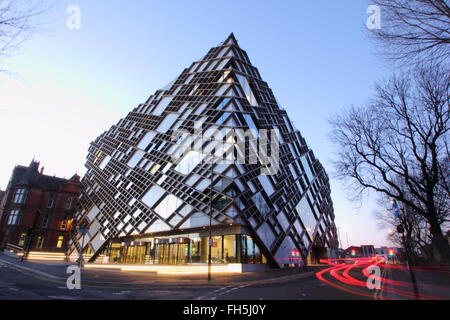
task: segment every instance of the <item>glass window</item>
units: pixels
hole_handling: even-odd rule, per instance
[[[44,241],[44,237],[42,236],[38,236],[36,242],[36,248],[42,249]]]
[[[150,131],[146,133],[137,146],[138,149],[145,150],[148,146],[154,137],[155,137],[156,133],[151,131]]]
[[[202,242],[201,238],[197,237],[193,238],[191,238],[191,244],[190,248],[191,252],[190,251],[191,262],[193,263],[197,263],[201,262],[205,263],[206,261],[206,257],[202,252],[201,248]]]
[[[262,215],[266,215],[270,212],[270,208],[267,203],[265,199],[261,193],[259,192],[253,196],[252,199],[258,209]]]
[[[57,240],[57,244],[56,247],[58,248],[62,248],[64,241],[64,236],[59,236]]]
[[[223,109],[227,104],[230,100],[230,98],[224,98],[219,104],[216,109],[219,110]]]
[[[24,247],[26,238],[26,233],[24,233],[20,234],[20,235],[18,243],[18,246],[23,247]]]
[[[232,182],[232,180],[224,178],[222,178],[214,185],[214,189],[220,192],[223,192]]]
[[[306,156],[302,156],[304,157],[301,157],[301,162],[304,169],[305,169],[306,175],[308,177],[309,181],[312,181],[314,177],[314,175],[312,171],[310,165],[309,167],[309,162],[307,161]]]
[[[301,221],[310,237],[313,235],[317,222],[313,212],[309,204],[307,197],[303,197],[299,203],[296,208],[300,217]]]
[[[241,75],[237,74],[238,79],[240,84],[249,103],[253,106],[257,106],[258,104],[255,97],[253,92],[247,79],[247,78]]]
[[[232,202],[232,201],[229,197],[225,196],[221,196],[213,205],[213,208],[218,211],[219,211],[223,210],[226,206]]]
[[[108,155],[107,154],[99,165],[99,168],[103,170],[104,168],[105,170],[105,168],[111,159],[111,156]]]
[[[73,196],[69,196],[66,201],[65,209],[68,210],[70,210],[72,206],[73,198]]]
[[[168,194],[155,209],[155,212],[163,218],[165,219],[172,215],[177,208],[183,203],[179,198],[171,194]]]
[[[164,195],[165,191],[165,190],[160,187],[156,185],[154,186],[152,186],[142,198],[142,202],[143,202],[149,207],[153,207],[154,204]]]
[[[217,96],[221,96],[224,95],[225,91],[229,89],[230,85],[228,84],[224,84],[226,85],[222,85],[218,90],[215,95]],[[230,95],[229,93],[228,95]]]
[[[197,212],[193,214],[181,225],[180,229],[181,228],[189,228],[205,226],[209,226],[210,222],[210,216],[204,214],[200,212]],[[212,224],[216,224],[218,223],[213,220],[211,222]]]
[[[26,194],[26,189],[22,188],[18,188],[20,189],[17,189],[14,197],[14,203],[19,204],[23,204],[25,202]]]
[[[50,218],[48,214],[44,216],[42,222],[42,228],[47,228],[49,223],[49,218]]]
[[[140,150],[137,150],[129,160],[127,164],[130,168],[134,168],[139,162],[142,158],[144,156],[145,152]]]
[[[240,240],[241,247],[240,249],[241,251],[242,263],[249,264],[254,264],[267,263],[266,258],[262,254],[259,247],[258,246],[253,240],[251,236],[245,235],[240,235],[241,242]]]
[[[237,263],[238,261],[237,251],[236,244],[236,235],[227,235],[223,237],[223,253],[224,259],[226,263]]]
[[[20,215],[20,211],[18,210],[11,210],[8,221],[8,225],[17,225],[19,222]]]
[[[223,112],[215,123],[215,124],[219,125],[224,123],[226,119],[228,119],[229,116],[230,118],[231,113],[229,112]]]
[[[50,194],[48,198],[47,207],[48,208],[52,208],[54,205],[55,198],[55,194]]]
[[[175,168],[175,170],[181,173],[186,175],[190,173],[204,158],[203,154],[197,151],[189,151],[178,164]]]
[[[166,133],[171,126],[173,125],[177,118],[178,117],[177,114],[170,114],[165,117],[165,118],[161,123],[156,130],[157,131],[162,133]]]
[[[272,184],[271,180],[268,176],[264,175],[259,175],[258,178],[261,184],[269,197],[272,196],[272,195],[275,191]]]
[[[255,124],[252,117],[250,116],[252,115],[247,114],[243,114],[243,116],[249,128],[256,131],[257,133],[258,129]]]
[[[211,259],[212,263],[222,263],[224,262],[222,254],[222,236],[213,236],[212,238],[211,255]],[[205,237],[208,243],[209,237]]]
[[[161,165],[157,164],[156,164],[152,166],[149,172],[153,175],[154,174],[160,169]]]
[[[161,115],[172,100],[172,97],[166,97],[162,99],[155,108],[152,113],[154,115]]]

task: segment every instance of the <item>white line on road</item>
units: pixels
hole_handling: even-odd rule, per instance
[[[113,293],[111,294],[117,295],[128,294],[132,292],[130,291],[122,291],[117,293]]]
[[[73,297],[72,299],[72,297],[56,296],[48,296],[48,298],[53,299],[68,300],[77,300],[78,298]]]

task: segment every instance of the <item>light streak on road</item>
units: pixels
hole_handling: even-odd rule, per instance
[[[372,267],[376,266],[385,271],[389,269],[396,270],[407,270],[406,266],[385,264],[383,257],[375,256],[376,257],[364,258],[326,259],[320,261],[331,266],[316,273],[316,277],[323,282],[340,290],[360,296],[367,297],[374,297],[373,291],[369,290],[367,286],[367,279],[370,277],[381,284],[380,291],[390,294],[382,298],[390,300],[392,295],[401,298],[428,300],[444,300],[449,298],[420,293],[417,298],[413,290],[413,282],[399,281],[372,274],[367,270]],[[442,274],[450,274],[450,270],[440,269],[436,267],[424,266],[418,266],[413,269],[418,272]],[[419,283],[419,287],[444,290],[443,292],[448,291],[448,287]],[[386,272],[381,273],[386,275]]]

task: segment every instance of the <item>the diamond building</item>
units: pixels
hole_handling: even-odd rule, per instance
[[[130,264],[207,264],[210,250],[212,264],[266,264],[274,267],[299,266],[314,248],[337,248],[338,244],[328,176],[298,130],[294,128],[285,110],[279,107],[271,90],[231,34],[222,44],[209,50],[205,57],[184,70],[173,82],[157,92],[91,143],[86,165],[88,170],[83,178],[79,212],[76,221],[77,225],[87,227],[88,233],[84,236],[72,233],[71,252],[74,258],[81,249],[91,262]]]

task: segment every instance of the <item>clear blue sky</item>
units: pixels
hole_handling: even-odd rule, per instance
[[[374,82],[388,76],[391,71],[375,56],[373,43],[368,40],[365,25],[368,15],[366,11],[369,3],[365,1],[264,1],[245,0],[209,1],[205,0],[173,1],[136,0],[128,2],[117,0],[63,0],[61,6],[46,18],[48,22],[43,31],[26,42],[18,54],[8,60],[7,68],[15,72],[15,77],[0,75],[0,132],[3,148],[0,164],[0,188],[5,189],[14,164],[28,164],[34,156],[46,167],[45,173],[68,177],[77,172],[83,174],[85,158],[89,142],[174,78],[193,61],[199,59],[212,47],[217,45],[233,32],[253,63],[272,89],[280,105],[284,107],[315,153],[332,176],[333,146],[327,136],[331,130],[326,119],[351,104],[364,104],[373,93]],[[347,246],[346,231],[350,245],[371,244],[380,245],[389,244],[386,240],[387,230],[378,230],[372,215],[373,197],[367,199],[360,209],[346,200],[345,193],[340,183],[332,178],[332,195],[343,244]],[[68,15],[65,10],[72,4],[81,8],[81,30],[69,30],[66,25]]]

